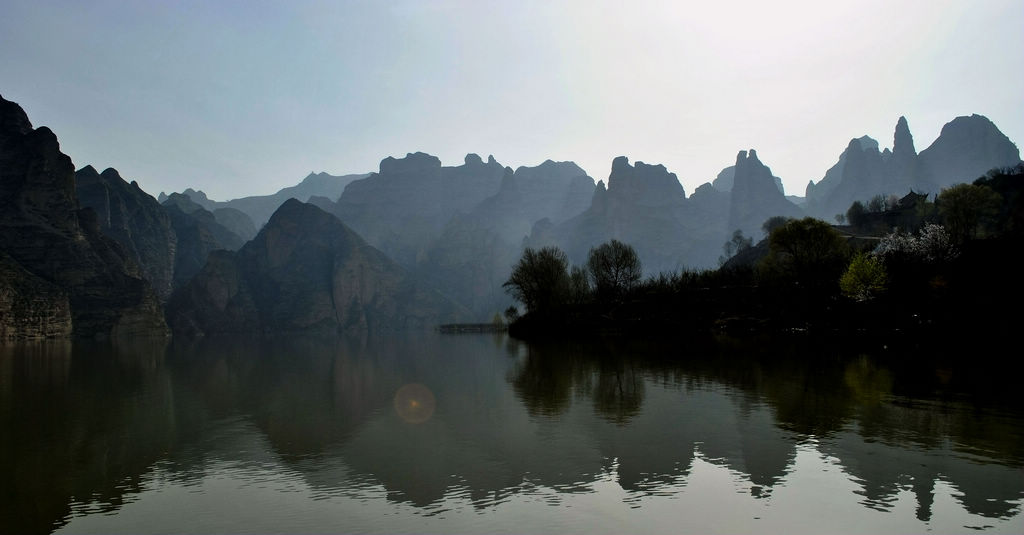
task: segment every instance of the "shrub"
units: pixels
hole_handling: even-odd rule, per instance
[[[873,256],[863,253],[858,253],[853,259],[846,271],[840,279],[840,289],[844,295],[858,301],[866,301],[876,297],[885,291],[888,279],[885,268],[882,262]]]

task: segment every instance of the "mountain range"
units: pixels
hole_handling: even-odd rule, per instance
[[[535,167],[506,168],[492,156],[467,155],[461,166],[443,166],[437,157],[422,153],[382,159],[377,173],[337,176],[313,172],[298,184],[274,194],[217,202],[195,189],[153,197],[111,168],[99,173],[90,165],[75,171],[70,158],[60,152],[56,136],[45,127],[33,128],[21,107],[0,97],[0,319],[0,338],[90,337],[168,331],[193,334],[287,330],[379,330],[428,327],[439,321],[485,320],[512,303],[501,287],[524,247],[559,246],[574,264],[583,264],[591,248],[615,238],[636,248],[646,274],[714,266],[725,242],[736,229],[756,239],[768,217],[812,215],[829,221],[857,200],[912,191],[933,194],[955,183],[972,181],[992,168],[1016,165],[1020,151],[987,118],[977,115],[953,119],[929,147],[917,154],[906,118],[897,121],[892,151],[866,136],[853,139],[820,181],[808,185],[805,198],[787,197],[781,183],[754,149],[739,151],[735,163],[687,196],[677,177],[663,166],[615,157],[607,181],[596,182],[574,163],[547,161]]]

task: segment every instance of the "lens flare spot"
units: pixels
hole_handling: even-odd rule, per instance
[[[414,383],[402,386],[396,393],[394,399],[394,407],[400,418],[409,423],[418,424],[428,421],[432,416],[436,403],[434,396],[429,388],[421,384]]]

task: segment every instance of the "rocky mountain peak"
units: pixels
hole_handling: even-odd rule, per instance
[[[895,157],[900,158],[909,155],[916,156],[917,152],[914,146],[913,138],[910,132],[906,117],[900,116],[895,128],[893,148],[892,152]]]
[[[613,160],[611,173],[608,180],[608,189],[609,197],[632,204],[648,206],[658,206],[678,203],[685,199],[685,192],[676,175],[667,171],[663,164],[650,165],[640,161],[631,166],[627,157],[619,156]]]
[[[1016,145],[1012,142],[985,116],[976,114],[969,116],[960,116],[944,125],[938,138],[926,149],[921,152],[919,156],[933,191],[960,182],[970,182],[981,176],[994,167],[1008,167],[1020,162],[1020,154]]]
[[[389,156],[380,162],[379,171],[380,175],[397,174],[411,174],[434,171],[435,172],[441,168],[441,162],[439,158],[422,152],[408,153],[405,158],[398,159]]]
[[[33,130],[32,125],[23,109],[18,104],[6,100],[0,95],[0,143],[6,142],[7,138],[11,136],[21,136],[26,134]]]
[[[729,229],[734,230],[739,229],[749,236],[756,236],[762,223],[771,216],[798,217],[801,213],[800,209],[787,200],[780,190],[770,168],[760,161],[755,150],[751,149],[747,151],[739,151],[736,158],[733,186],[731,191]]]

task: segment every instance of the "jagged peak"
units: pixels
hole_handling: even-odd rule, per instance
[[[464,159],[464,164],[468,166],[471,165],[483,165],[483,160],[478,154],[474,153],[468,153]]]
[[[898,120],[894,131],[893,146],[892,153],[899,156],[908,155],[917,155],[914,145],[913,138],[911,133],[905,116],[900,116]]]
[[[99,176],[98,171],[91,165],[86,165],[76,171],[76,175],[91,176]]]
[[[628,157],[624,156],[618,156],[613,159],[611,172],[613,175],[617,171],[621,171],[632,167],[629,163]]]

